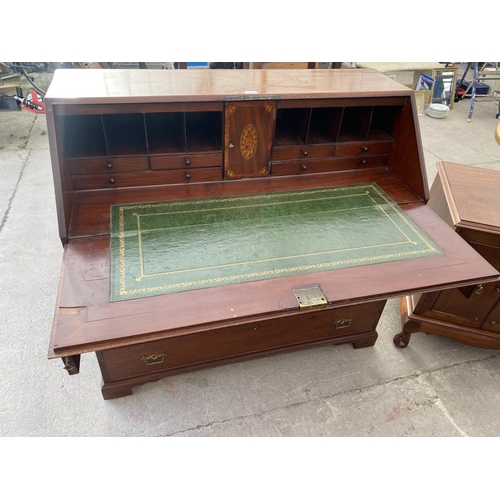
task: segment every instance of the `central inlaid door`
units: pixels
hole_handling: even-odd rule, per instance
[[[274,101],[233,102],[225,104],[224,162],[225,178],[249,178],[269,175],[270,171],[271,155],[276,105]]]

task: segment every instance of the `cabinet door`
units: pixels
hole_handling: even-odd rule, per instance
[[[500,334],[500,284],[495,284],[497,285],[491,284],[495,291],[498,298],[498,301],[495,306],[487,317],[481,328],[488,331],[495,332]]]
[[[422,314],[441,320],[448,321],[457,324],[479,328],[498,300],[499,296],[497,290],[499,285],[485,284],[482,293],[476,295],[471,299],[466,299],[458,289],[445,290],[439,293],[438,297],[432,306],[430,312]]]
[[[239,178],[249,178],[269,175],[275,115],[275,103],[268,101],[260,102],[238,102],[226,103],[225,110],[225,125],[224,166],[226,179]]]

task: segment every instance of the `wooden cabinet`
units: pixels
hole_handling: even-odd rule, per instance
[[[422,294],[418,296],[407,296],[402,299],[402,321],[403,331],[394,337],[394,342],[400,347],[406,347],[412,333],[419,332],[444,335],[465,344],[494,349],[500,349],[500,282],[495,282]],[[500,266],[500,199],[498,195],[498,187],[500,183],[500,172],[464,165],[441,162],[438,166],[438,174],[432,188],[429,205],[479,254],[498,270]]]
[[[78,372],[81,353],[97,352],[103,378],[103,397],[111,398],[129,394],[134,386],[176,373],[331,343],[366,347],[375,344],[377,323],[387,298],[460,286],[469,287],[497,279],[499,273],[426,205],[429,197],[413,91],[377,72],[357,70],[297,70],[213,71],[57,70],[45,100],[60,237],[65,249],[49,356],[62,359],[70,375]],[[189,277],[175,282],[176,275]]]

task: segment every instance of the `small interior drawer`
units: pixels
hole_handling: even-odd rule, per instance
[[[321,146],[311,145],[307,146],[305,145],[300,147],[282,147],[274,148],[272,154],[273,160],[289,160],[315,158],[324,158],[333,157],[335,154],[336,146],[334,145]]]
[[[339,156],[368,155],[377,154],[390,153],[393,143],[392,141],[374,142],[361,142],[355,142],[341,143],[337,144],[336,153],[334,154],[338,157]]]
[[[68,160],[69,168],[72,174],[104,174],[114,172],[143,171],[148,169],[148,160],[147,156],[132,156],[130,157],[121,157],[85,158],[74,159]]]
[[[289,175],[310,174],[325,172],[345,170],[351,170],[386,166],[388,161],[388,155],[368,156],[361,157],[339,158],[316,160],[309,160],[290,162],[276,162],[272,164],[272,175],[275,176]]]
[[[72,177],[74,188],[78,190],[100,189],[141,186],[169,184],[176,184],[217,181],[222,179],[222,167],[206,167],[181,170],[174,170],[139,173],[123,173],[103,175],[81,175]]]
[[[213,330],[181,335],[161,340],[101,351],[102,358],[106,367],[107,376],[114,380],[187,366],[214,360],[235,357],[259,351],[338,337],[348,334],[367,332],[374,330],[384,307],[386,301],[378,301],[362,305],[322,310],[314,310],[280,318],[252,322]]]
[[[152,170],[173,169],[177,169],[201,167],[222,166],[222,153],[208,153],[204,154],[193,154],[171,155],[165,155],[151,156],[151,166]]]
[[[222,167],[206,167],[202,168],[189,168],[174,170],[170,170],[163,172],[154,172],[155,175],[161,174],[162,184],[175,184],[190,183],[203,182],[218,181],[222,180],[223,174]]]

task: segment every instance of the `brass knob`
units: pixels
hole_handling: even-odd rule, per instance
[[[191,166],[191,160],[187,159],[185,159],[185,165],[189,166],[190,164]]]
[[[112,169],[113,166],[111,162],[110,162],[106,164],[106,168],[108,169]]]
[[[187,173],[186,172],[185,177],[187,180],[191,179],[191,174]]]
[[[360,163],[364,165],[365,163],[366,165],[367,161],[366,159],[362,159],[361,158]]]
[[[300,167],[303,171],[307,170],[307,166],[305,164],[301,164],[301,167]]]
[[[110,177],[109,182],[111,184],[115,184],[116,181],[114,177]]]
[[[366,146],[362,146],[362,148],[361,148],[363,152],[366,152],[370,149]]]
[[[302,152],[303,156],[308,156],[308,151],[304,150]]]
[[[494,325],[498,324],[494,321],[490,322]]]

